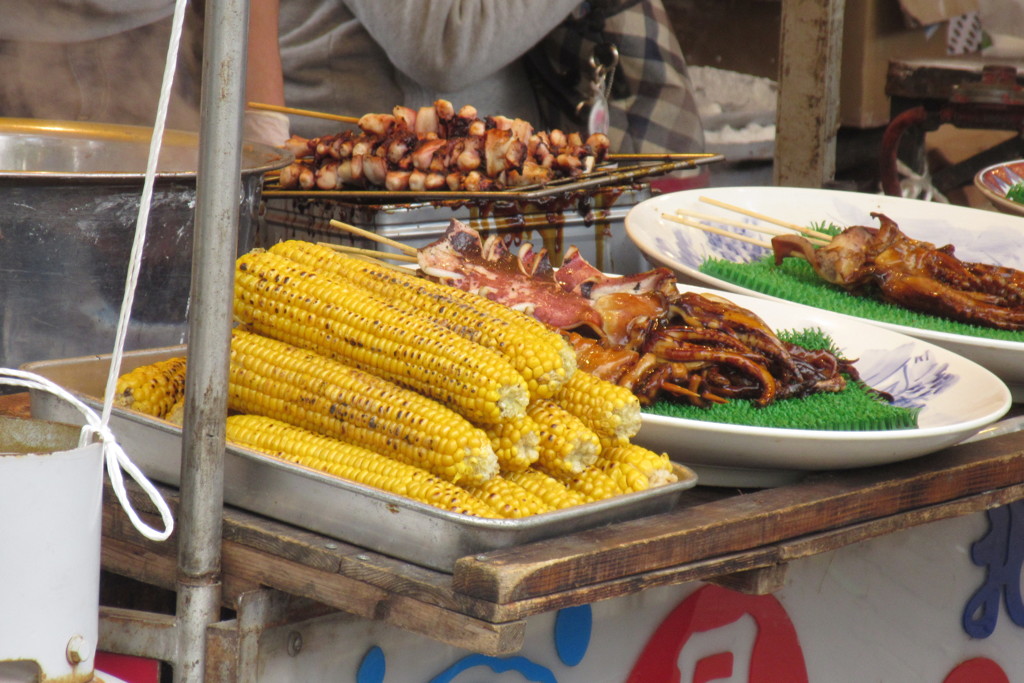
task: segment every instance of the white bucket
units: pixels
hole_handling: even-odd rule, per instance
[[[103,446],[98,442],[79,447],[80,427],[29,419],[0,418],[0,631],[0,681],[59,680],[73,682],[93,680],[98,623],[103,461]]]
[[[164,541],[173,533],[173,520],[168,504],[119,446],[105,421],[74,395],[47,379],[29,372],[3,367],[0,371],[0,383],[49,392],[72,404],[84,416],[86,424],[80,427],[38,420],[0,417],[0,682],[13,683],[59,680],[63,683],[92,682],[98,635],[100,552],[102,521],[103,474],[106,469],[116,497],[136,529],[149,540]],[[127,499],[122,470],[127,471],[157,507],[164,529],[153,529],[140,518]]]

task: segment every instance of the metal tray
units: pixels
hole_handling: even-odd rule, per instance
[[[682,492],[696,485],[696,475],[685,466],[675,465],[679,482],[642,492],[521,519],[484,519],[445,511],[406,498],[323,474],[242,448],[229,445],[224,458],[224,499],[226,503],[378,552],[448,573],[458,558],[671,510],[677,503]],[[180,485],[181,429],[177,425],[133,411],[113,408],[110,425],[128,456],[149,478],[173,486]],[[43,376],[67,389],[99,411],[111,357],[107,355],[31,362],[22,367]],[[32,417],[82,425],[82,416],[73,407],[45,392],[32,392],[31,400]],[[120,372],[170,357],[186,355],[184,346],[125,352]]]

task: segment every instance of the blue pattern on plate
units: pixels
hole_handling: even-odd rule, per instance
[[[923,408],[931,398],[946,391],[958,381],[958,376],[950,371],[948,364],[936,360],[930,350],[926,350],[922,353],[913,353],[914,344],[907,344],[869,359],[862,359],[857,365],[863,381],[869,386],[892,395],[896,405],[908,408]]]
[[[665,237],[655,236],[655,242],[664,254],[681,262],[687,266],[696,269],[709,257],[713,256],[738,263],[745,263],[759,260],[771,252],[767,249],[747,242],[691,228],[684,228],[672,231]],[[730,231],[764,241],[764,235],[755,231],[738,228]],[[724,227],[702,219],[701,224]],[[751,224],[755,221],[743,221]]]

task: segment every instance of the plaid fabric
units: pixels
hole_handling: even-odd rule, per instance
[[[613,150],[620,153],[701,152],[704,148],[703,131],[685,61],[661,0],[592,0],[582,6],[540,43],[528,56],[529,71],[536,90],[544,128],[585,131],[587,121],[576,112],[577,103],[586,99],[590,89],[590,59],[595,47],[603,43],[615,45],[620,59],[613,73],[609,99],[609,135]]]

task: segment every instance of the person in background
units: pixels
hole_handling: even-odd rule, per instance
[[[587,70],[594,44],[626,38],[625,33],[594,32],[595,18],[600,13],[600,26],[632,30],[635,34],[618,48],[620,65],[605,83],[612,107],[609,134],[614,152],[618,143],[631,151],[703,152],[703,134],[684,63],[660,0],[602,0],[580,4],[579,0],[548,0],[542,10],[530,0],[437,0],[431,3],[420,0],[283,0],[253,0],[250,12],[249,67],[246,96],[249,101],[348,116],[389,112],[398,104],[415,109],[445,98],[457,106],[472,105],[482,114],[523,118],[538,128],[556,127],[588,133],[588,120],[576,113],[593,111],[593,77]],[[278,145],[292,133],[310,138],[338,131],[338,122],[250,109],[246,114],[247,136]],[[558,71],[556,87],[566,103],[561,109],[544,100],[552,86],[536,78],[544,70]],[[643,63],[652,45],[668,45],[673,59],[655,64]],[[563,69],[558,61],[563,57],[571,64]],[[587,53],[566,54],[566,47]]]
[[[373,0],[251,0],[246,100],[348,115],[390,111],[398,103],[415,109],[439,98],[475,106],[481,113],[523,118],[537,127],[592,132],[589,115],[608,104],[605,123],[615,151],[703,151],[703,137],[684,63],[660,0],[549,0],[542,13],[528,0],[495,3],[484,0],[395,0],[383,3]],[[155,120],[174,3],[169,0],[5,0],[0,34],[0,116],[150,125]],[[191,4],[187,15],[167,122],[168,128],[198,129],[201,66],[202,4]],[[308,137],[334,132],[338,124],[321,119],[247,110],[245,117],[245,137],[270,144],[282,144],[292,132]],[[595,78],[587,71],[599,44],[615,45],[619,63],[606,74],[606,102],[594,97]]]
[[[685,60],[662,0],[591,0],[580,6],[527,54],[527,62],[546,126],[570,130],[587,128],[595,118],[604,120],[613,150],[619,153],[683,153],[704,151],[703,128]]]
[[[0,116],[153,126],[155,120],[171,29],[173,0],[3,0],[0,16]],[[201,16],[192,8],[187,12],[167,121],[168,128],[198,130],[201,65]]]

